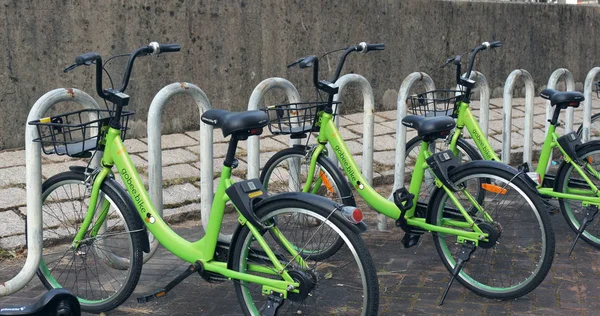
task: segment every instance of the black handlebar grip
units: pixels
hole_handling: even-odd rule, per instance
[[[500,41],[495,41],[490,43],[490,48],[492,48],[501,47],[503,43]]]
[[[299,67],[301,68],[305,68],[312,67],[314,62],[317,57],[315,55],[311,55],[306,57],[299,63]]]
[[[101,56],[97,53],[93,52],[89,52],[76,57],[75,62],[76,65],[89,65],[99,57]]]
[[[159,47],[161,53],[173,52],[177,52],[180,51],[181,48],[179,44],[160,44]]]
[[[367,44],[367,51],[382,50],[386,49],[385,48],[385,44],[381,43],[377,43],[379,44]]]

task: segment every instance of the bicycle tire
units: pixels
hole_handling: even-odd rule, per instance
[[[44,250],[37,275],[47,289],[65,288],[71,291],[78,299],[83,311],[91,313],[105,312],[116,308],[129,297],[137,285],[141,272],[143,259],[141,241],[143,231],[122,234],[133,230],[135,213],[129,210],[125,201],[121,199],[114,186],[104,182],[100,189],[100,196],[109,202],[110,208],[107,217],[108,227],[100,231],[97,238],[84,240],[77,251],[70,250],[70,245],[87,211],[89,192],[86,188],[85,174],[70,171],[57,174],[42,183],[42,213]],[[105,282],[101,280],[103,275],[114,278]],[[78,269],[75,278],[68,273]],[[125,273],[119,264],[127,265]],[[125,259],[114,264],[115,258]],[[95,223],[96,216],[90,227]]]
[[[486,191],[485,199],[481,204],[484,209],[494,219],[492,224],[479,215],[472,216],[482,230],[495,236],[496,242],[487,241],[487,245],[481,242],[456,278],[468,289],[481,296],[494,299],[513,299],[524,295],[535,289],[544,279],[550,269],[554,257],[555,239],[549,217],[539,195],[518,173],[514,168],[499,163],[488,161],[478,161],[465,164],[450,172],[450,177],[456,184],[465,185],[465,189],[471,192],[475,190],[482,191],[479,183],[489,183],[499,189],[495,192]],[[439,233],[433,233],[433,239],[438,253],[447,269],[453,272],[461,246],[456,236]],[[434,192],[429,210],[428,222],[439,226],[443,217],[452,217],[454,204],[449,200],[446,192],[440,188]],[[462,205],[471,204],[460,190],[454,193]]]
[[[306,177],[303,173],[308,173],[310,157],[307,157],[307,147],[303,146],[295,146],[278,152],[268,160],[261,172],[260,179],[266,190],[270,193],[292,192],[296,190],[301,191]],[[315,169],[315,178],[317,174],[322,178],[322,185],[316,189],[316,193],[338,203],[350,206],[356,206],[352,191],[344,175],[326,155],[322,154],[317,158],[317,165]],[[322,249],[316,249],[310,255],[316,260],[328,257],[334,254],[342,246],[343,241],[339,239],[333,241]],[[296,181],[292,184],[289,184],[290,177],[289,170],[298,164],[300,173],[300,181]],[[277,186],[276,190],[273,186]]]
[[[563,161],[557,172],[555,188],[556,192],[566,192],[570,186],[582,189],[586,189],[590,188],[574,169],[572,165]],[[586,214],[586,210],[581,201],[570,199],[559,199],[559,203],[561,211],[567,223],[572,230],[577,233]],[[581,161],[591,161],[595,166],[600,159],[600,144],[596,143],[586,143],[577,149],[577,155]],[[600,226],[598,218],[587,225],[580,238],[589,244],[600,249]],[[588,173],[588,177],[593,181],[596,186],[600,186],[600,179],[596,178]],[[594,167],[595,170],[600,170],[600,168]]]
[[[590,129],[590,139],[588,140],[596,140],[600,139],[600,113],[596,113],[591,116]],[[582,137],[583,125],[582,123],[577,130],[577,132],[578,136]]]
[[[264,234],[265,240],[281,261],[300,283],[301,292],[294,298],[288,298],[278,311],[278,315],[334,315],[339,314],[376,315],[378,308],[378,284],[376,270],[367,248],[358,234],[329,214],[333,210],[324,210],[308,202],[296,200],[282,200],[263,205],[255,212],[262,222],[274,223],[288,240],[304,249],[308,249],[320,244],[317,233],[327,238],[328,234],[337,234],[343,242],[342,246],[334,255],[324,258],[315,258],[311,256],[306,260],[308,268],[301,268],[293,258],[294,256],[281,247],[281,242],[276,240],[276,234]],[[273,269],[272,264],[259,249],[262,249],[247,227],[242,226],[235,241],[232,261],[234,270],[248,274],[247,263],[258,264]],[[262,294],[261,285],[240,281],[233,281],[238,299],[246,315],[257,315],[268,299]],[[303,227],[298,229],[298,217],[307,218],[316,225],[309,228]],[[312,284],[307,288],[303,288],[303,284]]]

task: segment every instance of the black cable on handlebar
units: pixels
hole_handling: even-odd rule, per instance
[[[344,63],[346,58],[351,52],[358,51],[357,46],[353,46],[345,49],[343,54],[338,63],[338,65],[334,74],[330,81],[331,82],[336,82],[340,75]]]

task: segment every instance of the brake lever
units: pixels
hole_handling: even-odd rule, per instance
[[[293,67],[297,65],[303,60],[304,60],[304,56],[303,58],[299,58],[299,59],[287,65],[287,68],[289,68]]]
[[[455,57],[450,57],[452,58],[448,58],[445,62],[440,68],[443,68],[453,61]]]
[[[64,73],[66,73],[78,67],[78,65],[77,64],[73,64],[63,70]]]

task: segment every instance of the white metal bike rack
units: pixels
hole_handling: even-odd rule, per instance
[[[26,161],[26,184],[27,206],[27,258],[23,267],[17,275],[11,279],[0,284],[0,296],[5,296],[16,292],[23,288],[32,278],[35,274],[40,262],[42,253],[42,223],[41,198],[42,194],[41,187],[42,174],[41,157],[41,143],[32,141],[40,136],[36,127],[26,123],[26,137],[25,141]],[[73,102],[89,109],[99,109],[97,102],[90,96],[84,92],[77,89],[55,89],[45,94],[36,101],[28,115],[27,122],[38,120],[44,116],[47,111],[54,105],[61,102]]]
[[[532,157],[532,143],[534,104],[534,86],[533,79],[530,73],[523,69],[517,69],[510,73],[505,83],[503,97],[503,126],[501,159],[504,164],[509,164],[511,147],[512,113],[512,101],[514,88],[518,78],[519,80],[521,77],[525,85],[525,107],[524,128],[523,161],[531,165]]]
[[[374,96],[371,85],[369,83],[364,77],[356,74],[346,74],[337,80],[336,84],[339,88],[339,92],[334,97],[334,101],[341,102],[342,100],[342,93],[345,87],[349,85],[357,85],[361,90],[363,97],[363,142],[362,165],[362,174],[369,184],[372,185],[373,173],[373,160],[374,124]],[[329,150],[329,155],[336,165],[338,164],[337,158],[332,150]],[[339,125],[339,115],[335,119],[336,125]]]
[[[152,202],[161,217],[163,213],[162,162],[161,127],[162,111],[169,99],[174,96],[183,94],[191,96],[198,106],[201,115],[206,111],[212,108],[211,104],[207,96],[200,88],[193,84],[185,82],[173,83],[162,88],[154,97],[149,108],[147,125],[148,141],[148,160],[149,194]],[[205,230],[207,229],[208,221],[210,214],[213,196],[213,127],[205,124],[200,119],[200,162],[201,212],[202,224]],[[144,254],[144,263],[157,251],[158,241],[152,237],[151,246],[151,250],[148,254]],[[230,236],[220,235],[220,239],[230,239]]]
[[[264,80],[257,85],[253,91],[249,100],[248,107],[248,111],[257,110],[265,94],[272,89],[281,89],[287,96],[290,103],[299,103],[301,99],[297,90],[293,84],[287,80],[282,78],[273,77]],[[248,139],[248,153],[247,162],[248,164],[247,179],[259,178],[260,162],[260,136],[250,136]],[[290,145],[299,144],[300,140],[290,140]]]
[[[415,83],[420,82],[424,84],[427,92],[435,90],[435,85],[432,79],[428,74],[421,72],[413,72],[404,79],[399,90],[397,102],[396,140],[395,164],[394,175],[394,183],[392,193],[398,189],[404,186],[405,162],[406,136],[406,127],[401,122],[406,115],[407,111],[407,106],[406,101],[409,95],[408,94]],[[387,230],[387,221],[385,217],[378,217],[378,230]],[[390,200],[393,198],[391,194],[389,198]]]
[[[582,141],[585,142],[589,140],[590,134],[590,129],[592,112],[592,98],[593,82],[597,75],[600,74],[600,67],[593,67],[588,73],[585,80],[584,85],[584,97],[585,99],[583,105],[583,120],[582,137]]]

